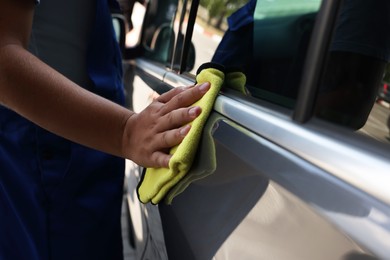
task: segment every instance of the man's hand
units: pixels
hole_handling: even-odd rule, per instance
[[[190,129],[188,123],[194,120],[201,112],[200,107],[189,107],[204,95],[210,87],[209,83],[193,87],[188,87],[176,88],[160,96],[139,114],[134,114],[127,119],[122,143],[124,156],[145,167],[168,167],[169,161],[172,156],[168,154],[170,149],[181,142]]]

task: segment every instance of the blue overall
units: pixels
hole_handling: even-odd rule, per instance
[[[124,160],[71,142],[48,132],[8,109],[0,105],[0,260],[9,260],[81,259],[85,260],[92,259],[122,259],[122,248],[120,218],[123,192]],[[121,77],[121,59],[118,47],[114,37],[107,0],[97,0],[96,19],[88,50],[88,74],[94,85],[94,92],[123,105],[124,99]]]

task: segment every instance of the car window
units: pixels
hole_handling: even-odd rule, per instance
[[[174,44],[176,35],[174,31],[175,18],[177,17],[178,5],[178,1],[174,0],[166,0],[162,1],[149,1],[147,11],[143,25],[142,45],[145,50],[145,57],[156,62],[169,66],[171,59]]]
[[[229,1],[217,1],[225,4],[218,5],[213,1],[202,1],[206,4],[200,5],[194,31],[193,40],[196,52],[196,67],[205,62],[210,61],[222,64],[230,71],[235,70],[243,72],[246,76],[247,86],[243,94],[281,105],[293,109],[297,95],[307,49],[317,13],[320,7],[321,0],[305,0],[291,1],[287,0],[269,1],[251,1],[236,1],[236,5],[231,5]]]
[[[219,0],[217,1],[200,1],[200,2],[194,27],[192,41],[195,47],[196,56],[194,69],[189,73],[195,74],[198,67],[203,63],[211,61],[216,52],[218,47],[221,42],[224,35],[228,30],[228,22],[227,18],[250,1],[246,0],[236,1]],[[234,50],[228,50],[232,52]]]
[[[334,30],[333,37],[330,43],[328,54],[328,60],[320,85],[315,105],[315,116],[323,120],[352,129],[388,144],[390,140],[389,136],[390,120],[389,100],[387,92],[387,84],[390,80],[390,68],[388,64],[390,59],[390,36],[388,32],[390,28],[390,2],[385,0],[372,1],[358,0],[344,0],[341,6]]]
[[[154,0],[149,2],[142,30],[142,45],[145,51],[145,58],[161,64],[168,68],[182,72],[191,70],[194,68],[195,56],[195,51],[192,43],[190,42],[189,48],[184,48],[185,44],[185,35],[187,31],[190,6],[191,6],[191,2],[184,0],[177,1],[177,0],[158,1]],[[181,60],[184,54],[185,60]],[[183,49],[186,52],[183,54]]]
[[[185,36],[187,32],[189,25],[188,23],[190,10],[191,6],[191,2],[186,0],[178,1],[179,8],[177,13],[173,27],[176,38],[175,47],[172,54],[172,69],[179,72],[189,71],[194,68],[194,53],[192,48],[190,52],[186,52],[185,62],[182,60],[184,59],[183,55],[183,51],[185,47]],[[185,49],[189,51],[189,48]],[[182,67],[184,63],[184,69]],[[188,62],[188,68],[187,64]]]

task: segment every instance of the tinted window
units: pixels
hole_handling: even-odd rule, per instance
[[[304,63],[311,35],[314,25],[317,13],[319,9],[320,1],[306,0],[295,1],[281,0],[276,1],[258,1],[254,14],[253,53],[248,70],[248,79],[249,87],[253,95],[287,107],[293,107],[296,99],[302,74],[302,70]]]
[[[245,73],[247,81],[247,88],[251,96],[269,101],[289,108],[293,108],[296,99],[307,49],[317,13],[320,6],[320,0],[307,0],[291,1],[287,0],[269,1],[251,1],[243,2],[235,7],[238,11],[228,9],[229,4],[219,7],[226,13],[233,12],[226,22],[220,23],[220,16],[210,20],[210,10],[204,14],[202,8],[200,9],[193,39],[196,47],[198,65],[209,60],[225,65],[228,70],[238,70]]]
[[[344,0],[341,6],[329,50],[328,61],[320,86],[317,98],[315,112],[316,116],[327,121],[353,129],[387,143],[389,139],[389,104],[385,94],[390,77],[388,64],[390,57],[390,2],[386,0],[367,1],[363,0]]]
[[[143,26],[144,26],[142,38],[142,44],[145,49],[145,57],[168,66],[171,59],[175,38],[176,36],[174,30],[174,20],[177,14],[178,8],[178,1],[172,0],[166,0],[162,1],[149,1],[148,11]]]
[[[174,50],[172,54],[173,55],[172,68],[173,70],[183,72],[192,70],[194,67],[195,57],[195,53],[191,39],[189,34],[188,38],[189,42],[189,46],[185,47],[186,35],[189,25],[188,20],[189,22],[190,16],[191,2],[185,0],[181,0],[183,1],[179,1],[179,9],[175,21],[174,26],[174,30],[176,38],[175,46]],[[182,51],[186,51],[185,53]]]
[[[228,17],[233,13],[246,4],[248,0],[235,1],[219,0],[217,1],[200,1],[197,14],[196,21],[194,27],[192,40],[195,47],[196,53],[195,65],[191,73],[195,74],[198,67],[203,63],[211,61],[224,35],[228,29]],[[233,49],[227,51],[230,53],[236,52]],[[248,17],[252,16],[250,13]]]

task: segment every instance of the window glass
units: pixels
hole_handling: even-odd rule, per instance
[[[180,71],[181,67],[183,52],[185,37],[186,31],[188,27],[189,11],[190,13],[191,2],[184,0],[180,0],[179,3],[179,7],[178,11],[174,25],[174,31],[176,39],[175,46],[173,53],[172,69],[176,71]],[[187,53],[187,57],[186,57],[189,67],[184,68],[184,71],[189,71],[194,67],[193,63],[194,57],[191,57],[194,55],[193,48],[191,53]]]
[[[296,15],[301,15],[301,14],[317,12],[320,6],[321,0],[290,1],[292,0],[267,0],[265,1],[260,1],[257,3],[257,7],[255,11],[255,19],[262,19],[276,17],[281,17],[285,16],[286,17]]]
[[[293,109],[297,95],[306,53],[316,16],[321,4],[321,0],[268,0],[260,1],[250,0],[248,1],[237,1],[234,6],[229,5],[230,1],[226,1],[218,7],[219,12],[215,11],[218,15],[214,15],[214,1],[205,1],[209,5],[201,6],[198,15],[197,23],[195,27],[193,40],[196,51],[196,67],[205,62],[211,61],[223,64],[229,72],[234,71],[243,72],[246,77],[246,89],[236,88],[244,94],[275,103]],[[221,20],[221,15],[229,18]]]
[[[389,97],[390,67],[388,63],[390,59],[390,1],[386,0],[367,1],[363,0],[344,0],[340,9],[338,18],[336,22],[332,40],[329,49],[328,60],[317,97],[315,111],[316,116],[327,121],[356,130],[384,142],[389,143],[389,127],[390,122],[389,115]]]
[[[175,38],[174,25],[177,14],[179,1],[175,0],[166,0],[162,1],[149,1],[149,5],[145,17],[142,39],[142,44],[145,49],[145,57],[165,65],[169,65],[172,54]]]
[[[212,60],[217,48],[221,41],[228,27],[228,23],[227,18],[233,13],[246,4],[248,0],[235,1],[223,0],[204,0],[200,2],[198,10],[193,32],[192,42],[195,48],[195,63],[191,73],[195,74],[198,67],[205,62],[209,62]]]

